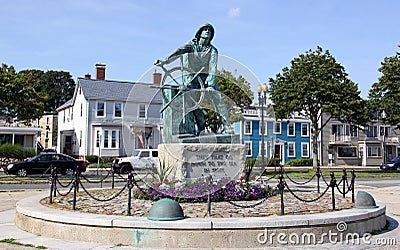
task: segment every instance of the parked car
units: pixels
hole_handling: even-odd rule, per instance
[[[52,165],[56,167],[58,173],[69,175],[73,174],[75,169],[78,167],[80,172],[86,172],[87,162],[82,160],[78,160],[70,156],[62,154],[52,153],[46,153],[44,154],[40,154],[34,157],[22,162],[17,162],[8,164],[7,166],[3,167],[5,174],[11,174],[16,175],[22,177],[26,176],[30,174],[50,174],[51,170],[50,166]]]
[[[400,170],[400,157],[396,157],[394,158],[389,161],[385,163],[383,163],[380,165],[380,169],[383,170]]]
[[[115,173],[128,173],[134,169],[140,170],[143,169],[149,169],[155,165],[156,164],[158,164],[158,150],[156,149],[137,149],[133,151],[132,156],[126,157],[120,157],[115,159],[112,166]]]

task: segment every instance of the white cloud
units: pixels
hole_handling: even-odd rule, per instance
[[[232,17],[236,17],[240,15],[240,8],[231,8],[228,13],[229,16]]]

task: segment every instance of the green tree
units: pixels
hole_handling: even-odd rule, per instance
[[[31,120],[40,118],[44,112],[45,103],[48,99],[48,98],[45,92],[40,91],[42,83],[40,79],[41,71],[36,70],[34,71],[22,71],[17,74],[16,81],[16,89],[13,90],[15,103],[15,112],[14,116],[20,120],[25,121],[29,123]]]
[[[385,57],[378,71],[382,73],[382,76],[379,77],[378,82],[373,83],[368,96],[370,103],[371,107],[371,113],[375,114],[375,118],[381,118],[382,113],[383,109],[387,115],[386,120],[387,124],[396,125],[400,128],[400,112],[399,114],[400,106],[400,53],[396,52],[394,56],[389,57]]]
[[[15,103],[13,98],[12,97],[12,90],[15,89],[15,83],[17,74],[13,66],[9,66],[3,63],[0,69],[0,115],[3,116],[13,116],[13,111],[15,108]]]
[[[223,69],[217,72],[217,77],[216,81],[229,112],[230,123],[233,123],[243,119],[242,112],[244,108],[249,107],[253,100],[253,93],[250,88],[250,85],[242,75],[236,77],[230,72]],[[210,108],[208,111],[205,119],[206,125],[209,128],[214,132],[216,132],[221,128],[222,124],[221,118],[219,116],[215,111],[211,110],[211,104],[205,106]]]
[[[321,131],[332,118],[353,124],[365,124],[365,114],[359,110],[366,104],[360,95],[357,84],[348,79],[347,74],[343,66],[338,63],[328,50],[324,51],[319,45],[315,51],[310,50],[291,61],[291,66],[283,68],[282,73],[278,73],[275,79],[269,78],[270,86],[269,90],[274,107],[275,115],[276,119],[289,119],[293,113],[299,113],[311,120],[311,135],[313,147],[313,166],[317,166],[318,162],[318,146],[317,139]],[[326,118],[321,122],[322,114],[326,114]]]
[[[44,86],[43,90],[48,96],[48,100],[45,107],[45,112],[50,113],[56,113],[56,109],[73,97],[75,87],[75,83],[72,77],[69,72],[61,71],[54,71],[50,70],[45,73],[43,78]]]

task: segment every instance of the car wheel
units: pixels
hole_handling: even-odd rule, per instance
[[[132,169],[130,165],[126,164],[122,164],[120,169],[120,173],[122,174],[126,174],[130,172],[131,172]]]
[[[22,168],[17,171],[17,176],[22,177],[26,177],[28,174],[27,170],[24,168]]]
[[[67,168],[65,171],[65,175],[72,176],[74,174],[74,170],[71,168]]]

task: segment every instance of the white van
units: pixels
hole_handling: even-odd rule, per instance
[[[128,157],[116,158],[113,162],[113,168],[115,173],[128,173],[134,169],[136,170],[149,169],[158,164],[158,150],[156,149],[135,149],[132,154],[132,155]]]

